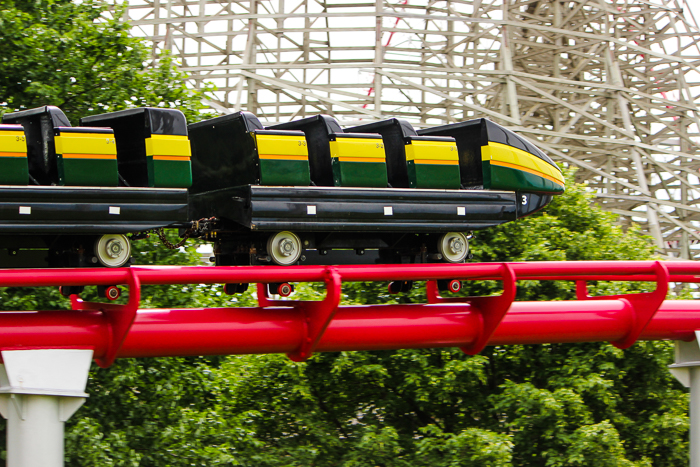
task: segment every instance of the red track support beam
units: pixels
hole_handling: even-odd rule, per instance
[[[140,282],[134,269],[129,269],[127,276],[127,284],[129,288],[129,298],[126,305],[120,305],[100,303],[85,302],[79,299],[77,295],[70,296],[72,310],[94,310],[102,312],[105,316],[109,330],[109,339],[104,356],[95,358],[96,363],[103,368],[109,367],[115,360],[118,352],[127,336],[132,325],[136,317],[140,301]]]
[[[327,288],[327,295],[323,301],[273,301],[268,298],[266,284],[258,284],[257,290],[259,303],[262,307],[279,306],[290,306],[299,312],[301,316],[303,333],[299,347],[286,355],[293,361],[304,361],[309,358],[329,324],[338,308],[341,296],[341,277],[334,268],[328,268],[325,272],[324,282]]]
[[[117,357],[141,357],[279,353],[291,353],[297,350],[305,335],[302,322],[295,308],[235,308],[140,310]],[[388,305],[339,307],[314,351],[386,350],[403,348],[464,347],[474,343],[481,328],[477,311],[464,304],[443,305]],[[628,335],[630,327],[629,305],[620,299],[578,302],[515,302],[490,339],[488,345],[590,342],[595,341],[617,341]],[[52,311],[0,313],[0,348],[7,350],[50,348],[94,349],[97,359],[106,356],[109,345],[109,329],[105,315],[99,311]],[[641,334],[640,339],[660,339],[693,340],[695,329],[700,329],[700,313],[693,301],[666,301]]]
[[[462,298],[443,298],[438,295],[437,281],[429,281],[426,287],[428,303],[469,303],[478,314],[480,329],[478,336],[472,344],[460,347],[462,351],[470,355],[475,355],[481,352],[515,300],[516,292],[516,275],[509,264],[503,263],[500,269],[501,279],[503,283],[503,293],[498,296],[470,297]]]
[[[620,340],[612,342],[616,347],[623,349],[628,348],[634,344],[641,334],[643,330],[651,320],[664,301],[668,292],[669,276],[669,271],[663,263],[657,261],[654,266],[656,273],[656,280],[657,286],[655,292],[612,296],[592,297],[588,295],[586,281],[578,280],[576,284],[577,299],[582,300],[597,300],[614,298],[626,301],[631,308],[630,319],[633,323],[627,336]]]
[[[623,348],[640,339],[692,340],[700,324],[700,305],[694,301],[663,301],[670,281],[700,282],[700,264],[691,262],[551,262],[543,263],[523,263],[400,265],[317,267],[138,267],[123,269],[61,270],[0,270],[0,286],[114,285],[128,283],[130,299],[128,305],[93,304],[73,298],[71,311],[0,312],[0,350],[52,348],[93,349],[99,365],[108,366],[117,357],[174,356],[255,353],[285,353],[295,360],[305,360],[315,351],[368,350],[437,347],[457,347],[474,354],[487,345],[610,341]],[[137,310],[141,284],[302,282],[326,282],[327,298],[317,302],[273,301],[260,292],[260,307],[199,309]],[[436,280],[441,279],[478,280],[501,280],[505,288],[501,296],[446,300],[429,294],[436,303],[399,305],[339,306],[342,281]],[[580,300],[549,302],[514,302],[516,280],[566,280],[578,282]],[[593,280],[656,281],[655,292],[611,297],[588,297],[584,282]]]

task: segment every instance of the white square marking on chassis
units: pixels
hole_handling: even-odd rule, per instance
[[[109,206],[109,214],[112,215],[120,215],[120,207]]]
[[[466,211],[465,207],[457,207],[457,215],[462,216],[466,215]]]
[[[393,215],[393,208],[390,206],[385,206],[384,209],[384,215],[389,216]]]
[[[31,207],[24,206],[20,206],[19,209],[19,214],[23,214],[27,215],[31,214]]]
[[[310,215],[316,215],[316,206],[314,205],[307,205],[307,214]]]

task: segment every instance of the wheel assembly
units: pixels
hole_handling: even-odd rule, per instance
[[[300,258],[302,250],[302,245],[298,235],[288,231],[284,231],[272,235],[268,240],[267,245],[267,252],[273,262],[279,265],[286,266],[296,263]]]
[[[463,262],[466,258],[469,252],[468,241],[465,234],[456,232],[449,232],[440,237],[438,244],[438,250],[446,262],[455,263]]]
[[[457,280],[437,280],[438,291],[445,292],[456,293],[460,291],[462,287],[461,281]]]
[[[282,297],[287,297],[291,295],[294,290],[294,286],[286,282],[282,283],[272,283],[268,284],[268,294],[274,294],[278,295]]]
[[[127,263],[130,257],[130,242],[126,236],[118,234],[107,234],[97,239],[94,250],[95,255],[100,263],[107,267],[120,267]]]
[[[118,299],[121,295],[121,290],[116,286],[98,286],[97,289],[99,296],[106,298],[110,300],[114,300]]]

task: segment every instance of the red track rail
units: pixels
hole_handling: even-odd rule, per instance
[[[0,286],[116,285],[127,284],[131,293],[127,306],[83,302],[73,295],[71,311],[0,312],[0,349],[73,348],[93,349],[99,365],[108,366],[118,357],[172,356],[256,353],[285,353],[295,360],[305,360],[315,351],[368,350],[456,346],[473,355],[488,345],[609,341],[624,349],[639,339],[668,339],[693,340],[695,330],[700,328],[700,306],[694,301],[664,301],[670,282],[700,282],[700,264],[689,262],[569,262],[399,265],[310,267],[136,267],[120,269],[0,270]],[[138,309],[141,284],[243,283],[263,284],[277,282],[325,282],[328,292],[324,301],[272,301],[264,295],[264,287],[258,286],[259,307],[239,308],[181,309]],[[342,281],[437,280],[437,279],[500,280],[505,286],[501,296],[452,299],[439,297],[434,281],[428,284],[427,304],[339,306]],[[564,280],[576,282],[578,300],[546,302],[514,302],[517,280]],[[605,297],[588,297],[585,282],[595,280],[648,281],[657,283],[655,292]]]

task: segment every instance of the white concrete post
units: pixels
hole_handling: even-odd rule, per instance
[[[47,349],[40,350],[1,351],[4,365],[0,365],[0,414],[7,419],[7,467],[64,467],[64,424],[84,402],[87,395],[85,391],[93,350],[59,350]]]
[[[690,467],[700,467],[700,344],[699,346],[700,331],[695,331],[696,336],[696,340],[690,342],[676,341],[675,356],[675,363],[669,367],[672,374],[686,387],[690,387]]]

